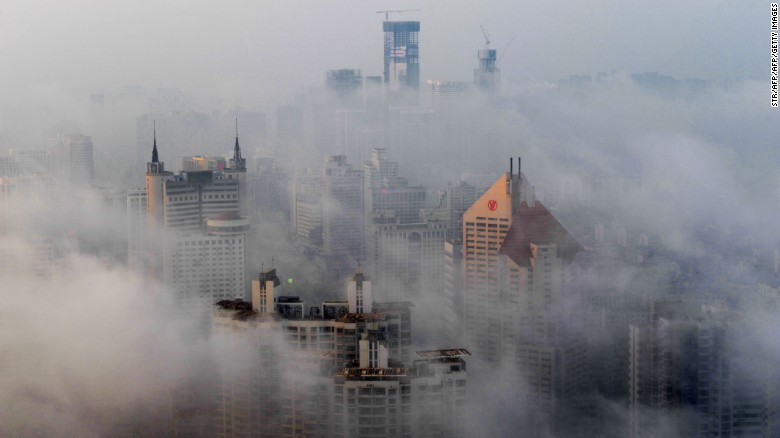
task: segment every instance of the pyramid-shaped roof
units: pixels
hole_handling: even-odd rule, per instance
[[[584,249],[546,208],[539,201],[535,201],[533,206],[529,206],[526,202],[522,202],[514,214],[511,225],[499,251],[499,255],[506,255],[519,266],[530,266],[531,248],[532,243],[542,245],[553,244],[557,245],[557,254],[566,263],[570,263],[578,251],[582,251]]]

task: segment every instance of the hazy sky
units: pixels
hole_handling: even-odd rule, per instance
[[[752,77],[769,80],[769,1],[692,0],[684,2],[665,0],[633,2],[602,0],[536,2],[512,0],[481,1],[445,0],[406,2],[367,0],[344,0],[326,3],[308,0],[270,1],[233,0],[226,2],[207,1],[1,0],[0,5],[0,92],[6,99],[67,93],[107,92],[130,83],[154,88],[176,86],[199,94],[220,96],[244,105],[257,98],[277,98],[311,84],[321,85],[325,69],[359,67],[367,74],[382,74],[382,15],[375,12],[382,9],[417,9],[421,11],[391,15],[391,20],[421,20],[421,79],[471,80],[477,51],[484,43],[479,25],[484,25],[493,42],[492,46],[501,50],[515,37],[502,63],[504,79],[530,78],[549,82],[575,74],[617,69],[632,72],[656,71],[682,78]]]

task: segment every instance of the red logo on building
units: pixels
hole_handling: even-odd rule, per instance
[[[488,203],[488,208],[490,211],[494,211],[497,209],[498,205],[497,201],[495,200],[489,200]]]

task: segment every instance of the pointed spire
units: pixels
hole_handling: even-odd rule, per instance
[[[240,150],[238,134],[238,121],[236,117],[236,135],[234,153],[234,159],[237,163],[240,162],[241,158],[241,154]]]
[[[153,144],[152,158],[151,163],[155,163],[159,162],[157,146],[156,141],[156,120],[154,121],[153,134],[153,139],[154,137]]]

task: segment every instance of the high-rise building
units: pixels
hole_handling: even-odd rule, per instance
[[[205,232],[177,234],[166,240],[163,258],[164,281],[174,292],[179,308],[188,316],[206,321],[213,303],[222,300],[244,296],[245,268],[245,233],[250,222],[235,212],[226,212],[208,219]]]
[[[445,207],[449,210],[450,218],[448,238],[460,240],[462,236],[462,222],[463,215],[477,200],[483,191],[476,186],[465,181],[461,181],[456,185],[448,184],[445,196]]]
[[[322,223],[323,255],[326,259],[326,271],[346,274],[350,270],[354,268],[354,263],[365,258],[364,239],[363,172],[352,168],[347,162],[346,156],[328,156],[325,163],[323,179],[322,206]]]
[[[328,91],[332,92],[336,97],[338,106],[347,107],[357,107],[362,106],[363,100],[362,92],[363,86],[363,77],[361,71],[356,69],[338,69],[327,71],[325,84]]]
[[[320,307],[312,307],[309,312],[288,311],[281,308],[304,304],[299,298],[281,296],[281,285],[274,269],[260,275],[255,284],[252,303],[231,299],[219,302],[213,318],[214,333],[221,349],[216,424],[217,435],[222,437],[243,436],[303,436],[326,437],[368,436],[386,437],[463,436],[466,404],[466,367],[464,358],[471,354],[460,348],[417,352],[412,366],[405,365],[411,341],[407,305],[402,303],[381,305],[371,302],[371,281],[360,272],[352,276],[347,283],[347,302],[323,301],[322,309],[346,305],[349,311],[320,313]]]
[[[773,367],[767,368],[753,357],[752,347],[745,346],[734,323],[736,314],[722,306],[671,301],[656,303],[652,322],[644,324],[631,324],[629,330],[629,437],[653,437],[668,436],[670,429],[680,435],[693,437],[776,436],[777,430],[773,429],[774,393],[772,388],[777,380],[777,374]]]
[[[577,337],[576,321],[567,320],[567,327],[560,327],[555,323],[563,319],[559,313],[563,307],[565,269],[582,247],[533,195],[533,189],[522,172],[514,173],[510,162],[510,171],[498,179],[463,216],[462,258],[463,304],[462,308],[464,332],[471,346],[487,362],[501,365],[497,378],[510,387],[529,389],[523,395],[528,406],[534,406],[533,415],[546,421],[563,411],[558,408],[587,393],[588,373],[584,342]],[[567,296],[567,302],[577,297]],[[452,306],[456,312],[457,299]]]
[[[440,290],[444,264],[444,253],[443,248],[447,232],[447,221],[430,216],[412,223],[402,223],[392,210],[385,210],[371,215],[372,234],[367,244],[367,261],[382,297],[391,300],[402,300],[418,297],[425,291],[430,292]]]
[[[463,310],[464,320],[464,331],[476,351],[481,357],[499,359],[499,337],[494,335],[500,332],[500,296],[498,263],[499,251],[512,223],[512,218],[521,201],[530,201],[529,184],[520,171],[514,174],[511,170],[496,181],[463,215],[463,255],[462,274],[464,294]]]
[[[431,80],[427,80],[426,83],[427,84],[431,108],[437,111],[451,111],[457,108],[458,97],[468,90],[468,84],[466,83],[455,81]]]
[[[288,223],[291,219],[291,198],[290,175],[288,171],[281,167],[274,158],[261,158],[257,157],[253,160],[255,164],[248,178],[249,190],[251,199],[250,204],[253,209],[252,215],[262,222],[267,223]]]
[[[322,190],[323,190],[321,174],[302,173],[295,176],[293,187],[292,214],[292,231],[297,242],[308,249],[321,248],[322,244]]]
[[[400,22],[386,21],[383,24],[384,38],[384,79],[388,93],[395,95],[403,102],[416,102],[420,83],[419,60],[419,41],[420,21],[404,21]]]
[[[239,214],[241,201],[240,197],[241,177],[246,175],[237,140],[235,156],[230,165],[236,167],[230,174],[208,170],[184,171],[177,175],[164,170],[164,163],[159,160],[155,133],[154,138],[152,159],[147,165],[146,206],[147,210],[146,237],[146,267],[153,279],[163,280],[183,299],[181,308],[198,314],[199,318],[207,319],[208,309],[215,298],[226,299],[245,295],[245,249],[244,234],[248,228],[248,220]],[[136,193],[133,200],[142,203],[142,194]]]
[[[500,80],[500,70],[497,66],[497,53],[496,49],[491,49],[486,46],[484,49],[478,50],[479,67],[474,70],[474,84],[481,89],[487,91],[494,91]]]
[[[147,238],[146,234],[147,222],[147,194],[146,189],[134,189],[128,191],[126,195],[127,230],[128,252],[128,266],[133,270],[140,272],[144,271],[145,261],[147,254]]]
[[[94,178],[94,170],[93,145],[91,137],[83,135],[71,134],[64,137],[64,143],[68,152],[68,159],[70,174],[70,181],[76,184],[91,184]]]

